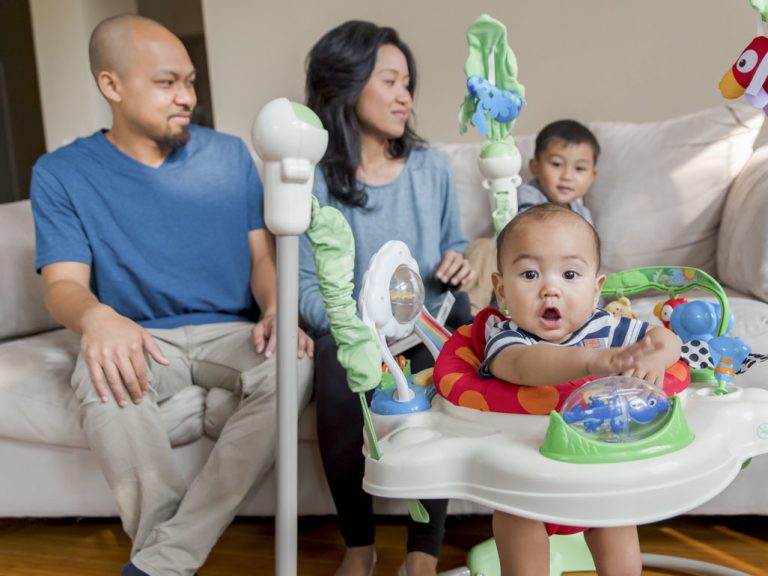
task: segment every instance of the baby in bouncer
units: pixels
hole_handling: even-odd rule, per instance
[[[489,316],[485,329],[487,342],[484,361],[480,367],[480,374],[527,386],[550,385],[590,376],[624,375],[638,377],[661,387],[665,370],[680,358],[680,339],[663,326],[651,327],[645,322],[625,317],[617,317],[596,307],[605,276],[600,275],[600,242],[596,231],[584,218],[567,208],[549,203],[535,206],[512,219],[497,237],[497,272],[493,274],[493,284],[498,304],[508,317]],[[574,533],[585,529],[550,524],[496,511],[493,518],[493,529],[503,575],[547,574],[549,569],[549,535]],[[636,526],[586,529],[585,536],[599,575],[640,574],[642,569]]]

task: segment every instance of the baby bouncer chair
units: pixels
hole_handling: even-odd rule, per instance
[[[738,370],[748,353],[739,340],[713,335],[708,342],[715,368],[695,369],[693,383],[682,361],[668,369],[663,392],[637,379],[618,377],[546,387],[527,388],[475,375],[483,350],[472,341],[482,323],[482,314],[473,326],[461,329],[448,338],[435,365],[433,383],[436,393],[430,409],[405,415],[370,415],[364,488],[374,495],[401,498],[459,498],[532,519],[572,526],[613,526],[650,523],[685,513],[715,496],[733,480],[749,457],[768,452],[768,434],[759,432],[768,417],[768,390],[732,386],[733,365]],[[727,299],[715,281],[698,269],[665,267],[640,269],[611,275],[606,282],[605,295],[631,294],[655,288],[675,297],[696,287],[712,291],[719,300],[723,318],[728,318]],[[551,537],[552,574],[595,569],[582,538],[578,535]],[[721,567],[683,559],[644,554],[643,565],[707,574],[744,574]],[[492,541],[470,552],[468,574],[499,574],[499,567]],[[714,333],[723,335],[726,324],[717,319]],[[685,277],[685,284],[675,284],[675,279]],[[686,315],[682,308],[673,320]]]

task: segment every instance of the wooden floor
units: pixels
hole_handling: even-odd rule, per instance
[[[0,520],[0,576],[116,576],[129,554],[129,543],[116,520],[73,519],[55,520],[24,519],[20,520]],[[768,576],[768,518],[755,516],[738,517],[684,517],[663,523],[641,527],[641,544],[644,552],[682,556],[721,564],[757,576]],[[271,519],[238,519],[224,535],[201,572],[201,576],[265,575],[274,574],[273,527]],[[344,551],[332,517],[308,517],[300,519],[298,571],[299,576],[330,576]],[[440,566],[441,570],[463,566],[467,549],[490,536],[490,516],[485,516],[449,517]],[[393,575],[404,558],[405,531],[403,518],[381,518],[377,535],[379,560],[376,575]],[[664,574],[648,570],[644,574]]]

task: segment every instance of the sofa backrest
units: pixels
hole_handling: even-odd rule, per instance
[[[602,153],[597,165],[598,177],[583,201],[591,211],[603,245],[602,261],[605,273],[640,266],[667,265],[689,265],[715,274],[717,238],[725,201],[731,184],[749,159],[764,118],[763,111],[741,104],[730,104],[663,121],[643,123],[615,122],[596,122],[588,124],[601,144]],[[470,240],[492,236],[492,195],[482,187],[482,178],[477,164],[480,137],[475,134],[474,143],[467,134],[467,144],[444,144],[435,146],[448,155],[453,165],[464,232]],[[533,153],[534,135],[517,136],[512,131],[523,160],[522,180],[529,179],[528,163]]]
[[[34,268],[34,253],[35,247],[34,230],[30,202],[27,200],[0,205],[0,296],[0,341],[7,339],[49,330],[58,326],[46,310],[43,299],[42,281]]]
[[[591,210],[603,242],[603,263],[605,272],[640,266],[661,265],[686,265],[698,267],[715,275],[715,253],[725,198],[732,183],[752,154],[752,148],[764,118],[762,111],[743,105],[727,105],[664,121],[651,123],[597,122],[589,124],[600,142],[603,152],[598,164],[598,177],[584,201]],[[34,231],[29,200],[0,205],[0,341],[57,327],[44,306],[41,280],[34,270]],[[453,166],[463,229],[469,239],[492,236],[492,194],[483,187],[477,161],[480,149],[479,137],[467,134],[465,143],[435,145],[449,156]],[[516,143],[523,158],[522,179],[529,180],[528,162],[533,153],[534,135],[514,135]]]

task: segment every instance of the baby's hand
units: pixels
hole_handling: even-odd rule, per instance
[[[666,368],[663,356],[663,345],[660,343],[655,343],[651,338],[645,338],[632,346],[626,349],[631,355],[631,360],[628,367],[621,371],[620,374],[626,376],[631,376],[642,379],[657,386],[662,387]]]
[[[593,360],[588,368],[591,374],[601,376],[616,374],[640,378],[658,386],[662,386],[666,367],[662,353],[663,345],[655,344],[653,340],[649,338],[644,339],[627,348],[619,348],[597,351]]]

